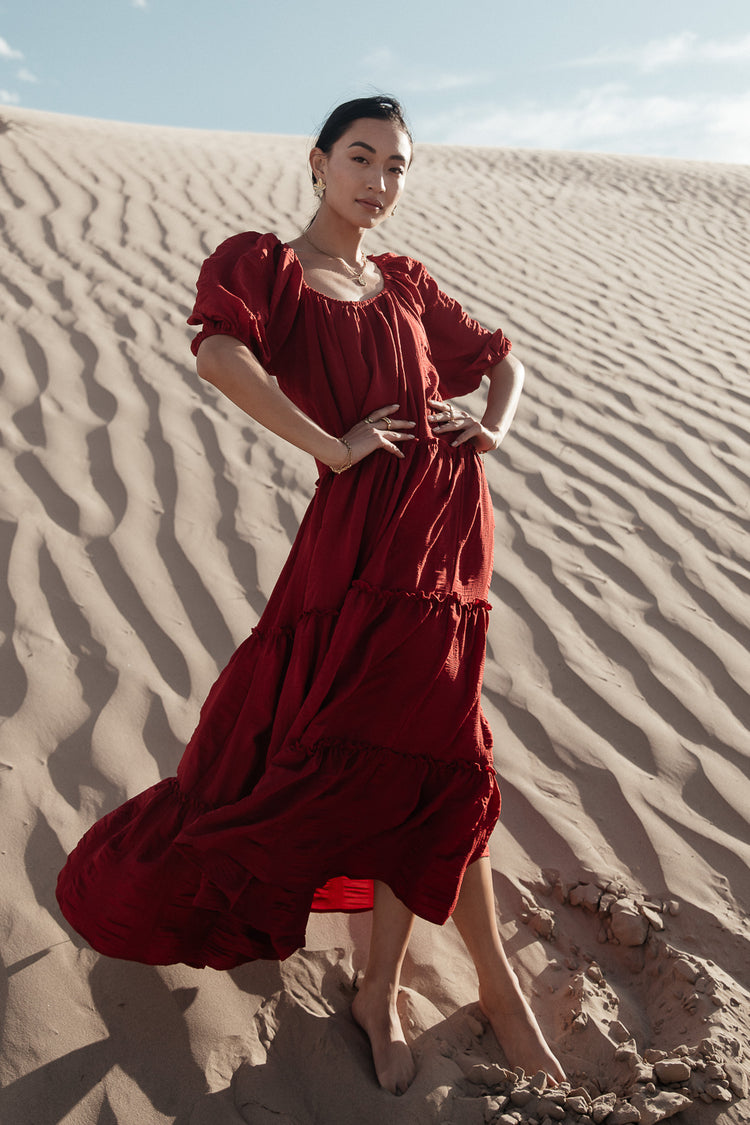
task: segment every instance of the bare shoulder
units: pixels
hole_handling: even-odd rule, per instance
[[[293,251],[303,267],[307,264],[309,265],[315,258],[320,257],[310,246],[303,234],[293,239],[288,241],[284,244]]]

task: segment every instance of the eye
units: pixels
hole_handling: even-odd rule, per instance
[[[404,175],[405,169],[401,166],[396,166],[392,168],[389,170],[399,175]]]

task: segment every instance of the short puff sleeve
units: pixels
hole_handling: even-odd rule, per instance
[[[294,258],[274,235],[249,232],[231,237],[222,243],[203,264],[197,283],[197,298],[187,324],[201,326],[201,330],[191,342],[191,349],[196,356],[203,340],[212,335],[227,335],[236,338],[248,347],[265,367],[272,367],[274,354],[282,347],[291,329],[298,307],[301,284],[301,271],[294,269]]]
[[[511,351],[511,341],[500,331],[491,332],[467,315],[459,303],[444,293],[422,264],[416,261],[407,259],[410,279],[418,295],[421,321],[426,335],[431,360],[438,374],[440,395],[446,399],[467,394],[477,389],[486,370],[502,360]]]

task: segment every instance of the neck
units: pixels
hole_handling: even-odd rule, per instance
[[[340,258],[353,265],[361,262],[364,252],[362,248],[365,230],[345,222],[331,212],[323,203],[308,229],[308,233],[315,244],[327,253]]]

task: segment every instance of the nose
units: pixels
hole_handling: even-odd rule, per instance
[[[385,190],[385,177],[382,168],[373,164],[370,167],[370,189],[376,192],[381,192]]]

